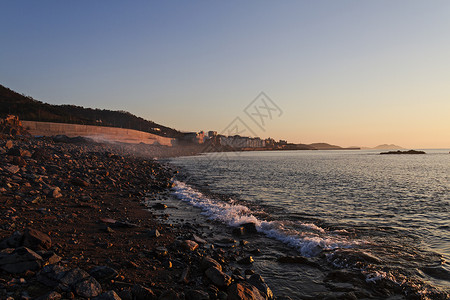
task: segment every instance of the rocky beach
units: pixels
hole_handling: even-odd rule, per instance
[[[243,239],[240,244],[230,238],[221,245],[191,220],[182,220],[178,222],[163,222],[170,217],[163,212],[167,207],[163,200],[169,197],[174,170],[157,162],[152,158],[181,154],[179,149],[147,148],[142,145],[135,146],[94,143],[84,139],[62,137],[36,138],[6,134],[0,141],[0,299],[18,299],[270,299],[275,298],[263,278],[252,270],[252,254]],[[240,228],[242,234],[251,234],[255,231],[253,223]],[[185,154],[197,153],[199,149],[188,149]],[[236,247],[220,247],[231,243],[237,243]]]

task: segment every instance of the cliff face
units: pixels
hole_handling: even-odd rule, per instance
[[[48,122],[76,124],[125,128],[137,130],[167,137],[179,137],[183,134],[174,129],[160,125],[136,116],[124,111],[116,111],[86,108],[72,105],[53,105],[38,101],[29,96],[25,96],[0,85],[0,117],[5,117],[10,114],[16,115],[22,120]]]

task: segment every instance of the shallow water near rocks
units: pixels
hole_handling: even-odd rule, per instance
[[[322,297],[330,294],[355,293],[357,297],[376,298],[401,297],[414,294],[423,298],[446,298],[450,288],[450,229],[449,224],[450,208],[450,156],[447,150],[426,150],[427,154],[418,156],[382,156],[372,151],[297,151],[229,153],[219,156],[212,154],[170,159],[171,164],[179,168],[181,172],[174,182],[173,198],[174,206],[181,204],[192,209],[177,209],[186,213],[201,215],[198,224],[209,224],[214,232],[230,234],[231,227],[247,222],[254,222],[259,232],[256,236],[245,237],[250,243],[261,249],[261,255],[255,258],[253,268],[265,278],[276,294],[297,298]],[[315,264],[277,263],[277,258],[284,256],[304,256]]]

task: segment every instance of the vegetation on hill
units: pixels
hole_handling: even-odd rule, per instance
[[[103,109],[94,109],[71,105],[52,105],[36,100],[31,97],[20,94],[0,84],[0,117],[5,117],[9,114],[17,115],[22,120],[49,122],[79,124],[126,128],[133,129],[169,137],[179,137],[184,134],[174,129],[160,125],[137,116],[125,111],[114,111]]]

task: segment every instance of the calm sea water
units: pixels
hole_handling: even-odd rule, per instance
[[[386,288],[386,297],[394,295],[415,296],[425,298],[447,298],[450,286],[450,150],[425,150],[427,155],[382,155],[373,151],[290,151],[223,153],[171,159],[171,163],[181,169],[182,176],[175,181],[174,195],[189,204],[197,207],[209,218],[230,226],[235,226],[249,221],[255,222],[264,239],[264,246],[275,255],[301,255],[322,266],[316,270],[306,267],[296,267],[281,265],[269,259],[258,266],[276,292],[296,298],[321,295],[328,291],[354,290],[363,289],[352,276],[363,275],[368,288]],[[352,279],[334,281],[331,275],[336,269],[350,272]],[[381,295],[379,291],[366,296]],[[298,288],[299,282],[303,284],[303,288]]]

